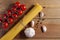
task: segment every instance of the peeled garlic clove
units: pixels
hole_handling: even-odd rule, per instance
[[[47,31],[47,29],[45,25],[42,26],[42,31],[45,32]]]
[[[32,28],[26,28],[24,32],[26,36],[27,37],[31,37],[35,36],[35,30]]]
[[[42,11],[40,14],[40,17],[43,17],[44,15],[44,13]]]
[[[31,27],[34,27],[35,22],[32,20],[31,23]]]

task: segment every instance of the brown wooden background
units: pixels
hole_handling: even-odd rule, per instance
[[[39,22],[37,26],[35,25],[36,30],[35,28],[36,31],[36,35],[32,38],[26,38],[23,33],[23,31],[17,35],[14,39],[14,40],[18,40],[22,39],[29,40],[39,39],[40,40],[40,39],[45,40],[43,39],[47,40],[45,39],[50,40],[50,39],[55,40],[60,39],[60,0],[0,0],[0,13],[3,13],[1,12],[6,11],[4,10],[8,8],[6,7],[10,6],[8,5],[17,1],[20,1],[21,4],[26,4],[27,9],[31,7],[31,5],[36,4],[34,3],[39,3],[39,4],[43,6],[41,7],[46,7],[41,11],[45,13],[45,17],[44,15],[45,20],[43,22],[44,26],[45,24],[47,28],[47,32],[46,33],[42,33],[41,30],[40,24]],[[34,24],[36,24],[39,19],[34,19],[36,23]],[[39,28],[36,27],[39,26]],[[37,17],[36,16],[36,18],[37,18]],[[38,30],[39,30],[39,31],[38,32]]]

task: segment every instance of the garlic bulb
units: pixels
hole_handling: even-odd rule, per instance
[[[31,28],[26,28],[24,32],[26,36],[27,37],[31,37],[35,36],[35,30],[34,29],[30,27]]]

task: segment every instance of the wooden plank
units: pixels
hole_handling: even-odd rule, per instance
[[[60,40],[60,39],[24,39],[27,40]],[[14,39],[17,40],[25,40],[23,39]]]

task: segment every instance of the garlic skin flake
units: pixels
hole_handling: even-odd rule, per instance
[[[27,37],[31,37],[35,36],[35,31],[31,26],[30,28],[26,28],[24,32],[26,36]]]

